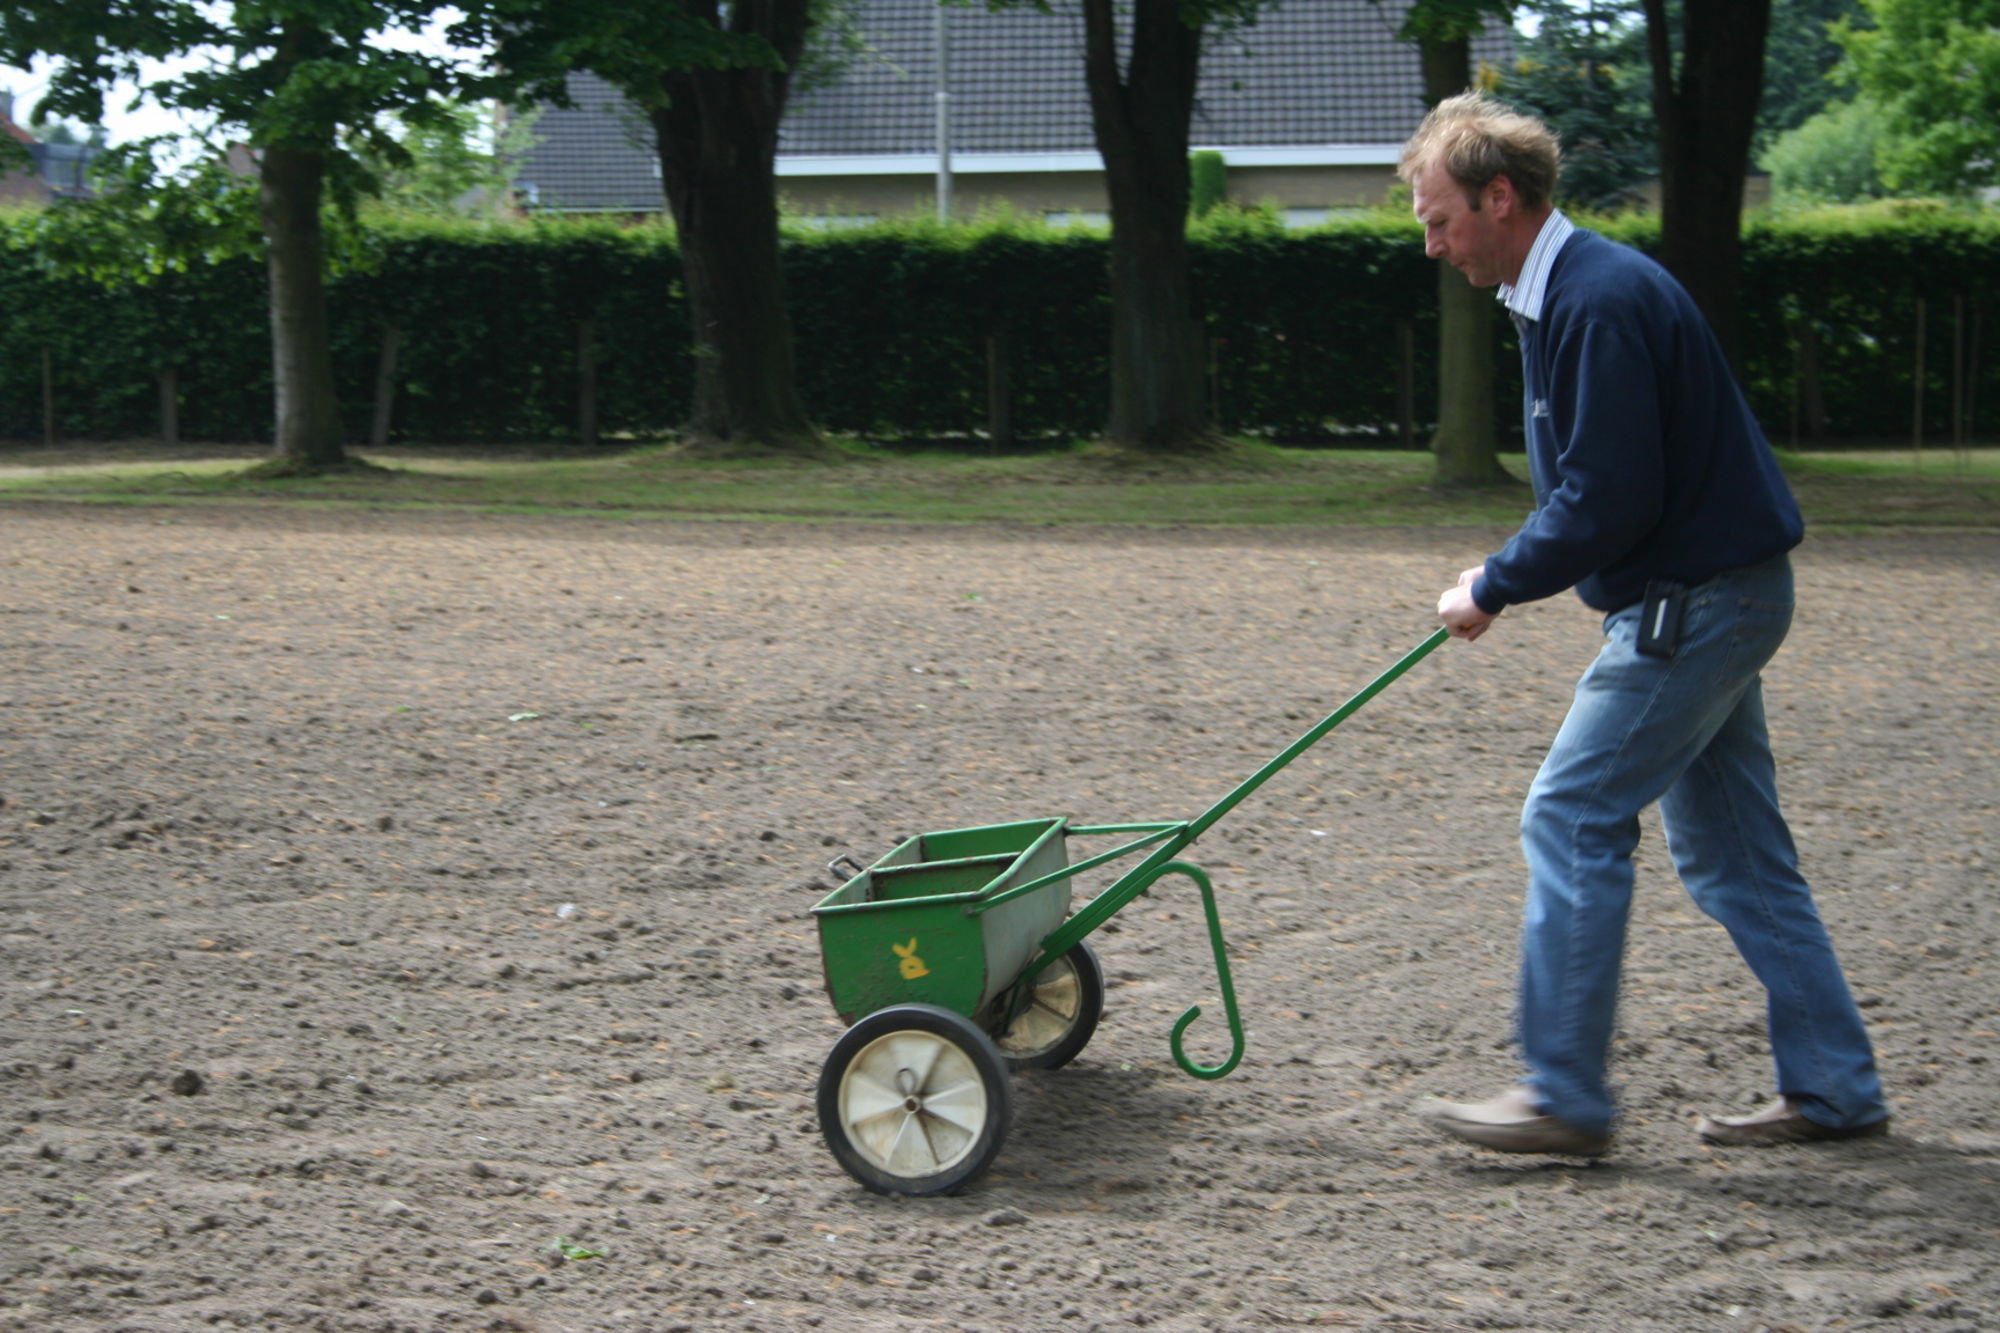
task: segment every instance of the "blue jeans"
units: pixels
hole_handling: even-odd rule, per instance
[[[1795,847],[1779,807],[1758,674],[1786,637],[1794,604],[1788,556],[1724,574],[1689,591],[1679,650],[1667,660],[1640,654],[1635,649],[1640,605],[1605,617],[1606,644],[1577,686],[1573,704],[1528,795],[1521,830],[1529,874],[1518,1004],[1518,1041],[1543,1111],[1592,1132],[1607,1132],[1615,1110],[1606,1077],[1642,809],[1659,800],[1675,867],[1697,906],[1727,929],[1738,951],[1765,988],[1778,1091],[1814,1121],[1834,1129],[1869,1124],[1887,1115],[1870,1045],[1859,1014],[1798,865]]]

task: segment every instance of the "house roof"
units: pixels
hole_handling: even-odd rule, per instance
[[[10,91],[0,90],[0,132],[24,145],[38,143],[37,137],[15,122],[12,117],[14,98]]]
[[[92,163],[104,151],[102,146],[53,143],[45,142],[13,120],[14,98],[10,91],[0,90],[0,132],[25,148],[33,171],[10,171],[0,165],[0,178],[7,180],[6,197],[14,201],[45,202],[52,198],[89,197],[95,193],[88,180]]]
[[[936,27],[942,13],[947,33],[951,154],[955,172],[1099,169],[1084,80],[1082,19],[1072,5],[1050,12],[937,5],[936,0],[863,0],[860,23],[868,48],[830,85],[795,94],[780,131],[779,175],[929,172],[936,163]],[[1394,162],[1397,149],[1424,113],[1420,67],[1415,47],[1395,37],[1409,0],[1284,0],[1247,28],[1209,34],[1190,132],[1194,149],[1221,149],[1232,163]],[[534,204],[550,209],[654,211],[663,206],[649,128],[616,91],[590,74],[569,80],[575,109],[546,108],[534,126],[539,141],[521,172]],[[1503,59],[1512,46],[1504,28],[1474,42],[1474,61]]]
[[[516,184],[529,207],[552,211],[650,213],[664,210],[664,191],[649,125],[616,89],[593,74],[575,72],[566,80],[573,107],[538,107],[531,131],[536,142],[524,159]]]
[[[41,178],[53,195],[60,197],[89,197],[97,193],[91,185],[90,176],[93,163],[104,151],[101,147],[90,145],[39,143],[29,145],[29,151],[35,161]]]

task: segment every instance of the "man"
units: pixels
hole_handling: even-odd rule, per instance
[[[1505,546],[1440,596],[1438,615],[1454,637],[1475,641],[1507,607],[1572,589],[1604,617],[1605,640],[1530,791],[1521,824],[1529,877],[1516,1022],[1526,1078],[1496,1099],[1466,1104],[1427,1100],[1419,1113],[1448,1134],[1498,1151],[1595,1156],[1608,1150],[1615,1112],[1606,1072],[1642,809],[1659,801],[1676,870],[1699,907],[1722,924],[1765,989],[1779,1098],[1753,1115],[1702,1118],[1697,1132],[1713,1144],[1752,1145],[1879,1136],[1889,1117],[1863,1024],[1803,878],[1777,799],[1758,675],[1788,631],[1793,598],[1789,551],[1802,539],[1801,515],[1709,329],[1681,286],[1646,256],[1574,226],[1551,205],[1560,153],[1547,127],[1474,92],[1441,102],[1405,148],[1398,172],[1410,183],[1428,254],[1451,262],[1476,286],[1496,286],[1521,332],[1527,447],[1537,507]]]

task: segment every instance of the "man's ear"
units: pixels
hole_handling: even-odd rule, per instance
[[[1495,177],[1485,187],[1485,205],[1496,218],[1509,218],[1518,211],[1519,201],[1510,178],[1503,174]]]

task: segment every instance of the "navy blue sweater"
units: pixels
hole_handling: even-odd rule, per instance
[[[1591,232],[1578,230],[1554,257],[1540,321],[1521,321],[1527,446],[1537,507],[1502,551],[1488,559],[1471,595],[1488,614],[1574,588],[1586,604],[1609,613],[1641,600],[1648,580],[1669,579],[1690,585],[1796,547],[1804,532],[1800,511],[1708,325],[1682,287],[1651,258]]]

